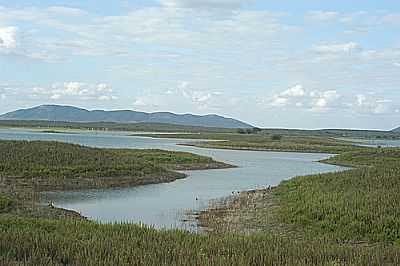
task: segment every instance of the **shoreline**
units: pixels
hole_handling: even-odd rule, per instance
[[[296,211],[290,203],[290,195],[294,191],[305,190],[302,184],[306,185],[313,182],[312,180],[319,179],[329,183],[329,179],[338,180],[352,176],[358,176],[370,170],[375,171],[383,170],[382,165],[374,164],[375,160],[366,164],[360,163],[360,157],[357,159],[357,152],[353,153],[347,153],[338,154],[318,162],[348,168],[340,171],[320,174],[296,176],[282,182],[276,186],[240,192],[211,202],[205,210],[192,214],[198,222],[199,229],[209,234],[226,234],[251,235],[259,233],[272,233],[279,236],[285,237],[289,237],[294,240],[304,240],[309,241],[316,238],[327,239],[333,243],[338,243],[355,246],[371,247],[380,242],[367,236],[361,237],[340,237],[318,228],[318,221],[308,225],[306,225],[296,220],[290,220],[298,214],[292,214]],[[399,148],[387,148],[386,150],[375,148],[375,154],[379,154],[381,150],[388,153],[395,152]],[[287,221],[288,210],[290,219]],[[332,221],[335,225],[337,221]],[[390,241],[385,243],[390,245]],[[395,245],[395,241],[391,243]],[[342,233],[339,231],[336,234]]]
[[[80,183],[77,187],[54,186],[37,190],[33,189],[33,201],[36,206],[32,209],[40,209],[41,212],[44,211],[45,216],[49,215],[54,218],[54,214],[57,216],[55,217],[61,216],[67,218],[76,218],[86,220],[91,220],[86,217],[81,215],[78,211],[54,206],[51,202],[45,202],[42,197],[43,192],[44,193],[71,192],[89,190],[113,189],[126,188],[132,188],[142,186],[157,184],[162,184],[171,183],[181,179],[185,179],[189,176],[188,174],[179,172],[180,171],[194,171],[213,170],[224,169],[237,168],[238,166],[228,164],[220,162],[215,163],[200,165],[178,167],[178,169],[171,170],[172,175],[166,179],[161,180],[159,176],[155,176],[150,179],[144,176],[142,180],[130,180],[128,176],[125,180],[123,180],[116,178],[105,178],[114,182],[105,186],[102,182],[104,179],[97,183],[84,186]],[[17,193],[21,193],[23,194],[27,192],[18,191]],[[94,180],[86,180],[90,182]],[[53,210],[57,211],[53,214]]]
[[[37,217],[77,217],[77,212],[68,210],[63,213],[62,209],[54,207],[52,203],[46,204],[41,196],[41,192],[75,191],[93,189],[108,189],[134,187],[153,184],[169,183],[188,177],[189,174],[181,171],[189,171],[234,168],[238,166],[216,161],[209,157],[197,155],[192,153],[160,150],[92,148],[85,146],[63,142],[45,141],[23,141],[1,140],[0,144],[2,148],[3,167],[4,171],[0,176],[0,204],[3,197],[9,205],[11,201],[13,208],[6,212]],[[16,168],[10,167],[18,161]],[[86,160],[93,163],[89,165]],[[53,167],[56,162],[58,167]],[[15,156],[9,156],[14,152]]]
[[[198,221],[198,229],[208,233],[227,233],[250,234],[261,232],[267,228],[273,230],[279,234],[291,230],[287,225],[278,222],[274,214],[274,209],[279,207],[276,196],[272,193],[280,186],[281,183],[275,186],[269,186],[265,188],[247,190],[243,191],[237,191],[231,195],[213,200],[209,204],[204,210],[189,213]],[[351,166],[338,164],[327,161],[337,155],[333,155],[328,158],[317,162],[332,165],[350,168],[335,173],[341,173],[352,170]],[[265,215],[268,221],[266,224],[258,225],[254,224],[254,219],[260,218],[259,215]],[[289,181],[298,176],[293,176],[285,181]],[[323,174],[330,174],[335,172],[329,172]],[[244,221],[239,221],[239,219],[244,219]],[[259,213],[260,210],[264,212]]]
[[[276,189],[276,185],[275,187],[245,191],[241,191],[232,195],[214,200],[209,205],[206,209],[201,211],[192,213],[192,214],[198,222],[198,228],[208,234],[234,233],[243,234],[251,234],[259,232],[265,229],[265,225],[259,228],[250,222],[254,219],[254,217],[256,210],[266,206],[271,207],[277,204],[272,201],[261,202],[258,200],[262,197],[263,201],[266,197],[272,197],[272,190]],[[269,226],[273,227],[272,222]]]
[[[297,235],[291,226],[278,222],[274,212],[279,206],[277,198],[273,193],[282,183],[275,186],[269,186],[265,188],[248,190],[242,191],[238,191],[232,195],[212,200],[205,209],[197,212],[192,211],[190,214],[194,219],[198,221],[198,229],[207,233],[225,233],[250,234],[259,233],[266,229],[274,230],[277,234],[286,234],[289,230],[291,234]],[[324,173],[325,174],[342,173],[363,167],[365,166],[347,164],[338,162],[333,159],[340,154],[328,154],[330,157],[316,162],[331,165],[348,168],[340,171]],[[260,218],[259,215],[266,215],[268,222],[265,224],[257,225],[253,223],[255,219]],[[289,181],[299,176],[293,176],[285,181]],[[302,177],[306,177],[311,175],[303,175]],[[244,219],[244,221],[239,221],[239,219]]]
[[[151,176],[150,180],[148,176],[142,177],[142,180],[132,180],[128,177],[118,177],[120,178],[110,177],[98,178],[94,184],[92,179],[88,178],[86,184],[82,184],[82,179],[79,179],[79,185],[73,186],[66,186],[62,185],[50,186],[36,190],[35,193],[39,194],[39,200],[36,200],[36,203],[41,204],[45,207],[46,203],[40,200],[40,194],[47,192],[62,192],[86,190],[129,188],[155,184],[170,183],[180,179],[188,178],[188,174],[179,171],[194,171],[211,170],[224,169],[237,168],[238,166],[216,161],[211,163],[206,163],[183,165],[175,165],[171,168],[167,166],[166,167],[172,175],[168,176],[164,176],[167,178],[161,178],[158,176]],[[260,150],[248,149],[247,151],[278,152],[289,152],[309,154],[315,153],[316,154],[325,154],[331,157],[336,155],[323,152],[307,152],[276,150]],[[49,207],[62,212],[65,210],[65,214],[72,213],[72,216],[78,216],[82,219],[87,219],[77,211],[49,206]],[[198,211],[197,215],[190,214],[197,220],[202,213],[206,212],[209,208],[203,209],[205,210]],[[176,145],[191,146],[198,148],[209,148],[207,147],[201,147],[189,144],[178,144]],[[240,191],[241,194],[250,193],[249,191]],[[226,150],[230,150],[234,151],[238,149],[224,148]],[[221,197],[213,200],[215,202],[221,200]],[[322,161],[314,161],[321,163],[327,163]],[[208,149],[219,149],[217,148],[211,147]],[[109,183],[105,183],[102,181],[110,181]],[[199,223],[198,229],[202,229]],[[294,176],[289,179],[295,178]]]

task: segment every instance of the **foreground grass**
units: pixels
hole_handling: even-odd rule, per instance
[[[221,235],[199,235],[178,231],[159,231],[130,224],[100,225],[92,222],[71,220],[23,219],[11,216],[0,216],[0,265],[7,265],[344,265],[380,265],[387,264],[394,265],[400,262],[400,254],[398,250],[392,247],[378,246],[361,248],[356,246],[342,245],[318,241],[299,241],[267,234],[260,234],[249,236],[233,235],[229,234]]]
[[[281,184],[276,190],[276,194],[279,199],[281,206],[278,213],[284,223],[291,224],[320,236],[343,240],[351,240],[375,242],[388,242],[400,245],[400,149],[391,149],[375,149],[341,154],[325,161],[331,163],[358,167],[355,169],[339,173],[333,173],[303,177],[299,177]]]

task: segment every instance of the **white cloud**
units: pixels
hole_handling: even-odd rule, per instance
[[[267,105],[274,107],[286,107],[299,108],[317,112],[326,111],[333,107],[337,107],[339,105],[338,100],[341,96],[339,94],[336,90],[330,90],[322,91],[316,90],[308,91],[301,85],[297,85],[273,96],[271,100],[267,101]]]
[[[71,16],[80,14],[84,11],[63,7],[52,7],[43,9],[35,8],[0,8],[1,19],[9,23],[30,23],[33,31],[22,31],[24,44],[21,50],[29,57],[51,62],[63,60],[70,60],[71,56],[115,56],[133,59],[140,57],[141,61],[160,59],[172,61],[178,61],[183,51],[179,48],[200,49],[224,49],[228,53],[242,53],[251,47],[258,46],[267,51],[273,46],[278,47],[284,33],[299,30],[297,27],[281,22],[282,14],[267,11],[241,10],[225,12],[223,7],[231,8],[249,2],[245,0],[164,0],[164,5],[183,7],[222,7],[217,9],[198,10],[191,8],[175,8],[149,7],[134,9],[121,15],[102,16],[95,14],[88,14],[78,17]],[[162,50],[142,49],[142,45],[163,46]],[[46,32],[54,32],[58,33],[46,36]],[[68,14],[72,15],[64,16],[57,13]],[[236,49],[227,49],[227,45]]]
[[[0,52],[6,53],[10,53],[16,49],[17,47],[17,28],[15,27],[0,27]]]
[[[1,84],[0,86],[0,100],[5,100],[7,98],[6,94],[6,90],[5,92],[4,88],[1,87]]]
[[[361,46],[357,43],[353,42],[348,42],[350,43],[336,44],[328,44],[314,45],[313,50],[319,53],[330,53],[334,54],[341,53],[351,53],[353,52],[362,50]]]
[[[81,82],[65,82],[62,89],[61,90],[62,93],[66,95],[83,95],[87,93],[88,91],[87,87],[86,89],[86,84]]]
[[[389,99],[385,99],[379,98],[374,94],[369,94],[368,96],[363,94],[359,94],[357,95],[356,96],[356,100],[354,106],[353,106],[356,112],[367,114],[385,114],[396,113],[397,108],[393,100]]]
[[[326,21],[332,20],[337,18],[339,17],[339,13],[338,12],[330,11],[312,11],[307,14],[307,18],[315,20]]]
[[[198,113],[205,113],[214,112],[223,108],[237,103],[238,102],[233,103],[232,98],[228,98],[220,91],[215,91],[207,89],[202,90],[194,88],[188,81],[181,81],[176,88],[167,89],[163,94],[151,93],[138,96],[134,98],[133,105],[135,107],[145,111],[151,111],[173,110],[179,112],[187,113],[189,109],[190,109]]]
[[[78,101],[98,100],[105,101],[109,101],[118,99],[113,93],[112,88],[108,85],[103,83],[95,84],[89,84],[81,82],[65,82],[61,84],[53,84],[52,88],[40,87],[35,87],[31,88],[31,97],[38,99],[64,100],[69,99],[74,99]]]
[[[250,2],[249,0],[160,0],[160,2],[163,6],[177,8],[224,8],[233,9],[238,8]]]
[[[39,50],[33,49],[34,44],[24,43],[21,35],[23,35],[17,27],[11,26],[6,27],[0,27],[0,54],[10,55],[15,56],[36,60],[49,61],[53,60],[55,57],[51,57],[47,52],[43,50],[42,46]]]
[[[285,98],[277,96],[278,97],[274,97],[273,101],[271,102],[271,106],[276,107],[283,107],[289,104],[289,99],[287,98]]]
[[[305,96],[305,91],[302,85],[295,85],[295,86],[284,91],[274,96],[272,102],[271,101],[271,106],[276,107],[283,107],[288,105],[291,104],[291,98],[301,97]]]
[[[97,98],[97,99],[101,101],[105,101],[116,100],[119,98],[113,95],[102,95]]]
[[[52,94],[50,97],[50,99],[55,100],[57,100],[61,98],[63,96],[61,94],[55,93],[56,94]]]
[[[138,97],[134,100],[133,105],[133,106],[138,107],[144,107],[148,105],[147,100],[143,97]]]
[[[383,16],[382,21],[385,23],[396,25],[400,25],[400,13],[389,13],[391,14],[387,14]]]
[[[211,107],[210,106],[210,105],[215,98],[221,96],[222,94],[221,92],[217,91],[209,91],[197,90],[191,87],[189,82],[185,81],[182,81],[178,87],[177,91],[176,89],[176,94],[181,95],[187,100],[188,100],[198,108],[202,109]]]
[[[302,85],[297,85],[287,90],[280,94],[281,96],[288,97],[301,97],[305,95],[305,91]]]
[[[64,6],[53,6],[46,9],[50,14],[54,15],[69,16],[73,16],[73,17],[86,15],[87,13],[81,9],[68,7]]]
[[[313,22],[329,22],[336,23],[337,26],[345,26],[346,28],[345,33],[365,32],[374,27],[389,23],[398,23],[398,14],[392,14],[387,12],[377,11],[379,12],[361,11],[350,12],[322,11],[311,11],[306,14],[305,18]]]
[[[333,110],[337,111],[341,109],[355,112],[361,114],[375,115],[390,114],[397,113],[394,111],[399,109],[399,105],[391,99],[383,98],[375,95],[375,93],[351,95],[351,94],[345,96],[340,94],[335,90],[305,90],[302,86],[298,85],[292,88],[275,95],[271,98],[267,98],[264,102],[270,107],[277,108],[289,108],[314,112],[324,112]],[[295,87],[303,89],[304,93],[300,90],[295,94]]]
[[[358,106],[363,106],[365,103],[367,99],[367,97],[365,95],[361,94],[357,95],[356,96],[356,101]]]
[[[113,90],[111,86],[107,84],[103,83],[101,83],[96,86],[97,91],[101,92],[105,92],[112,93]]]
[[[329,90],[327,91],[314,91],[310,93],[311,98],[312,96],[311,103],[311,109],[309,110],[317,112],[326,111],[334,107],[338,107],[338,103],[337,100],[342,96],[335,90]]]

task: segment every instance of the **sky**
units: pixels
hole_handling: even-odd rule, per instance
[[[0,113],[43,104],[72,105],[85,108],[110,110],[125,109],[150,112],[167,111],[178,113],[217,114],[236,118],[260,127],[389,129],[400,126],[400,3],[396,0],[334,0],[148,0],[123,1],[75,0],[0,0]]]

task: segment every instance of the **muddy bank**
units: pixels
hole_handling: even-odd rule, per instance
[[[198,213],[197,217],[201,230],[208,233],[232,233],[251,234],[257,232],[268,231],[272,230],[276,232],[281,232],[286,231],[283,225],[279,223],[276,217],[276,211],[279,206],[277,198],[273,195],[274,188],[268,187],[270,188],[240,192],[234,191],[231,196],[221,199],[216,200],[211,203],[209,208]]]

